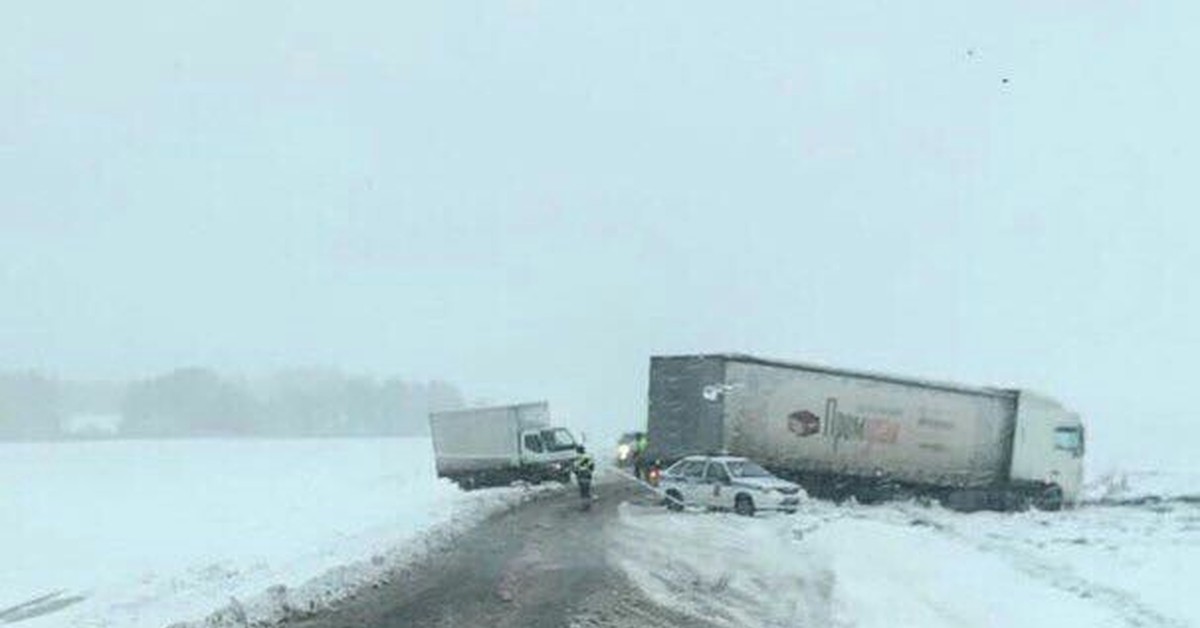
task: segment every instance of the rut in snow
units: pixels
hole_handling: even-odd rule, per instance
[[[959,532],[956,527],[943,521],[932,522],[920,513],[904,507],[897,507],[899,511],[911,517],[914,524],[925,524],[958,541],[984,552],[1001,556],[1017,570],[1056,589],[1069,593],[1079,598],[1101,604],[1130,626],[1171,628],[1188,626],[1186,622],[1163,614],[1145,603],[1133,593],[1089,580],[1068,567],[1047,561],[1013,542],[994,536],[981,540]]]

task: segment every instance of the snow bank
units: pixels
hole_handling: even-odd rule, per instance
[[[224,606],[221,616],[261,618],[324,605],[496,510],[518,502],[530,492],[515,488],[465,493],[435,477],[428,439],[380,439],[376,440],[211,441],[162,441],[0,445],[0,502],[3,506],[0,540],[0,611],[58,591],[51,601],[83,597],[79,603],[20,623],[29,628],[52,626],[160,627],[176,621],[201,618]]]
[[[1083,492],[1083,499],[1088,502],[1113,504],[1137,502],[1154,502],[1184,500],[1200,501],[1200,472],[1169,472],[1146,470],[1126,470],[1116,469],[1101,474],[1086,483]]]
[[[924,509],[916,515],[934,524],[942,536],[1004,559],[1016,572],[1048,588],[1065,591],[1122,620],[1121,625],[1162,626],[1200,625],[1200,602],[1191,592],[1194,582],[1200,582],[1200,506],[1186,501],[1154,501],[1143,504],[1118,506],[1094,505],[1057,513],[1030,512],[1013,514],[979,513],[968,516],[939,509]],[[1167,482],[1175,487],[1182,483],[1177,479]]]
[[[758,518],[751,520],[723,514],[669,513],[663,508],[626,504],[620,506],[616,523],[608,531],[612,541],[610,558],[654,601],[669,608],[728,626],[801,625],[830,626],[833,574],[829,567],[829,556],[818,549],[798,542],[791,518]]]
[[[735,515],[691,512],[669,514],[660,508],[626,505],[613,529],[613,557],[635,583],[661,604],[729,626],[972,626],[979,625],[1076,626],[1176,626],[1200,624],[1200,607],[1189,590],[1200,578],[1200,509],[1184,502],[1164,508],[1096,507],[1058,513],[964,514],[910,504],[867,507],[813,502],[795,516],[761,515],[749,520]]]

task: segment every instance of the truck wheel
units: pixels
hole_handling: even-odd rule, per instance
[[[1043,490],[1035,499],[1035,505],[1039,510],[1050,511],[1056,511],[1061,509],[1064,501],[1064,497],[1062,489],[1057,485],[1050,485]]]
[[[677,490],[667,490],[665,502],[667,509],[673,512],[680,512],[684,508],[682,495]]]
[[[1003,510],[1007,512],[1022,512],[1028,510],[1031,505],[1031,498],[1027,491],[1016,489],[1009,489],[1003,493],[1002,498],[1003,506]]]
[[[748,494],[738,494],[735,500],[734,510],[736,514],[744,516],[753,516],[755,512],[755,507],[752,499]]]

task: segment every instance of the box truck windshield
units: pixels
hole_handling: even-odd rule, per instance
[[[552,452],[557,451],[564,451],[574,449],[576,444],[570,432],[564,428],[555,428],[542,431],[542,439],[547,450]]]

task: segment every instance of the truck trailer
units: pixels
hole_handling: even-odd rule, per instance
[[[569,430],[551,425],[548,402],[537,402],[430,413],[429,419],[438,477],[450,478],[465,489],[508,484],[518,479],[535,483],[547,480],[569,481],[576,454],[576,443]]]
[[[650,459],[666,464],[690,454],[720,452],[754,459],[778,475],[801,484],[812,496],[869,502],[895,498],[928,496],[958,510],[1014,510],[1033,506],[1053,510],[1077,501],[1081,485],[1085,430],[1079,416],[1051,398],[1025,390],[971,386],[877,373],[758,358],[740,354],[652,356],[650,366],[648,429]]]

